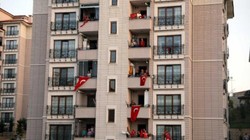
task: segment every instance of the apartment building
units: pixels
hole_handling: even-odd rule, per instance
[[[27,140],[69,140],[73,139],[100,140],[150,139],[162,140],[168,137],[174,140],[217,140],[228,139],[227,101],[228,97],[227,87],[228,73],[227,65],[228,49],[227,43],[228,29],[227,19],[234,17],[233,0],[127,0],[60,0],[42,1],[34,0],[34,24],[31,66],[30,93]],[[78,90],[74,91],[75,86],[78,82],[80,76],[84,76],[86,81]],[[140,132],[145,129],[149,135],[140,137],[131,135],[132,131]],[[139,105],[139,113],[135,121],[130,115],[135,111],[133,104]]]
[[[29,82],[27,82],[29,79],[29,68],[31,45],[32,17],[23,15],[13,15],[4,10],[0,8],[0,67],[1,73],[0,84],[1,88],[0,93],[0,114],[1,120],[5,122],[7,127],[12,117],[15,122],[21,118],[27,118],[27,111],[28,103],[27,105],[28,98]]]

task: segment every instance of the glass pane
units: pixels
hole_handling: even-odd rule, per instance
[[[172,66],[166,66],[166,84],[172,84],[173,82],[173,77],[172,70]]]
[[[64,126],[58,126],[58,140],[64,140]]]
[[[182,22],[181,9],[181,7],[175,7],[174,10],[175,22],[174,20],[175,25],[180,25]]]
[[[70,13],[70,29],[74,30],[75,28],[76,30],[76,13]]]
[[[69,25],[70,19],[69,14],[63,14],[63,28],[64,30],[68,30],[69,29]]]
[[[158,23],[159,27],[161,25],[167,25],[165,24],[166,22],[166,13],[165,8],[159,8],[158,11],[159,15],[158,16]]]
[[[56,140],[56,126],[50,126],[50,140]]]
[[[52,97],[52,101],[51,110],[51,114],[58,114],[58,97]]]
[[[76,41],[72,40],[70,41],[69,42],[69,54],[68,52],[69,56],[67,57],[71,58],[74,58],[75,56],[75,42]]]
[[[62,50],[61,58],[67,58],[68,57],[68,53],[69,43],[68,41],[63,41],[62,44],[62,48],[61,52]]]
[[[181,69],[180,65],[174,65],[173,68],[173,75],[174,79],[173,83],[176,84],[181,84]]]
[[[173,37],[171,36],[170,36],[166,37],[167,46],[166,44],[167,47],[166,50],[167,54],[172,54],[173,41]]]
[[[163,140],[164,139],[163,135],[165,130],[164,131],[164,126],[159,126],[158,124],[157,129],[157,140]]]
[[[167,25],[173,25],[174,23],[173,9],[174,8],[167,8]]]
[[[71,140],[71,126],[65,126],[64,136],[64,140]]]
[[[65,97],[60,97],[59,100],[59,114],[65,114]]]
[[[164,114],[164,96],[157,96],[157,114]]]
[[[66,100],[67,100],[66,103],[66,114],[72,114],[73,112],[73,98],[71,97],[67,97]]]
[[[166,114],[173,114],[172,109],[172,96],[165,96],[166,108]]]
[[[165,54],[165,48],[166,46],[165,41],[165,37],[158,37],[158,54],[160,55]]]
[[[60,58],[61,56],[61,41],[54,41],[54,46],[55,44],[54,49],[54,58]]]
[[[160,84],[164,84],[164,75],[165,67],[163,66],[158,66],[157,77],[157,83]]]
[[[181,126],[173,126],[173,137],[172,135],[173,140],[181,140]]]
[[[55,17],[56,18],[55,21],[55,25],[56,29],[61,30],[62,28],[62,14],[56,14]]]
[[[174,49],[173,53],[176,54],[181,54],[181,48],[182,50],[181,45],[181,36],[174,36],[174,40],[173,51]]]

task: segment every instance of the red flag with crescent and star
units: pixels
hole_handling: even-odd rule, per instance
[[[86,81],[90,78],[89,77],[83,76],[79,76],[79,78],[77,84],[75,86],[74,91],[75,91],[82,85],[86,82],[88,82]]]
[[[147,76],[148,75],[144,74],[140,76],[140,86],[144,86],[147,78]]]
[[[136,121],[138,114],[140,110],[140,106],[138,105],[133,105],[131,108],[131,120],[132,122]]]
[[[165,136],[165,140],[171,140],[171,137],[169,132],[167,131],[166,130],[164,134]]]

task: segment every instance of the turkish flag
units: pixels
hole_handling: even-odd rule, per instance
[[[75,86],[74,91],[75,91],[82,85],[86,82],[88,82],[86,81],[90,78],[89,77],[83,76],[79,76],[79,79],[76,85]]]
[[[86,17],[83,17],[83,24],[79,26],[82,27],[89,21],[89,17],[88,16],[84,16]]]
[[[133,105],[131,108],[131,120],[133,123],[136,119],[140,110],[140,106],[138,105]]]
[[[140,76],[140,86],[144,86],[147,78],[147,76],[148,75],[144,74]]]
[[[170,136],[169,132],[166,131],[164,134],[165,138],[165,140],[171,140],[171,136]]]

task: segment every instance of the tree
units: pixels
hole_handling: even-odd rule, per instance
[[[3,133],[4,131],[5,125],[3,120],[1,120],[0,123],[0,133]]]
[[[16,131],[17,135],[21,136],[22,137],[26,130],[27,126],[27,122],[25,118],[22,118],[17,121],[17,126]]]

